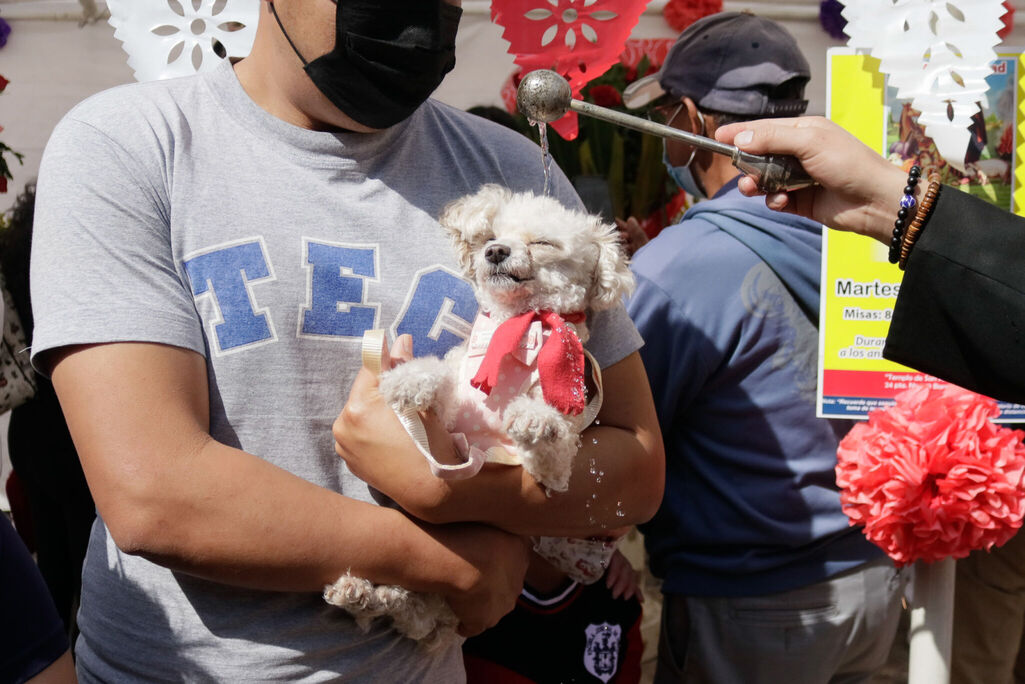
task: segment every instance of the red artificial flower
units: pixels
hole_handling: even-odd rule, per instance
[[[722,0],[669,0],[663,8],[663,15],[670,27],[676,31],[680,32],[702,17],[721,12],[723,8]]]
[[[589,95],[594,104],[604,107],[614,107],[622,104],[622,94],[613,86],[605,84],[599,84],[591,87],[588,92]]]
[[[0,93],[2,93],[5,89],[8,84],[9,84],[9,80],[4,77],[5,76],[0,75]]]
[[[1022,431],[999,427],[990,422],[1000,414],[995,401],[951,385],[938,389],[923,385],[907,390],[896,397],[896,406],[871,412],[868,422],[857,424],[838,446],[836,473],[843,506],[852,525],[863,524],[866,537],[885,551],[899,567],[918,560],[929,561],[965,557],[973,550],[1003,545],[1021,527],[1025,511],[1025,449]]]
[[[626,41],[624,48],[619,57],[620,63],[635,70],[643,59],[647,59],[649,63],[647,74],[637,74],[637,77],[642,77],[657,70],[662,65],[669,50],[676,41],[672,38],[640,39],[631,38]]]

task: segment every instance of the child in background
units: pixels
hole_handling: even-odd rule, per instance
[[[599,681],[615,684],[635,684],[640,678],[643,645],[640,630],[643,598],[637,580],[637,573],[618,549],[610,559],[608,569],[602,579],[590,585],[584,585],[572,579],[536,554],[532,555],[523,590],[515,608],[494,627],[467,641],[463,648],[468,684],[522,684],[556,682],[567,684]]]

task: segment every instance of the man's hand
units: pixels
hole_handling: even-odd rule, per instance
[[[610,590],[613,598],[627,600],[635,596],[642,602],[644,597],[639,584],[638,573],[632,566],[623,554],[617,549],[610,558],[605,580],[606,585]]]
[[[525,538],[510,534],[490,526],[467,523],[427,528],[435,538],[465,560],[465,566],[453,577],[450,585],[440,591],[460,621],[458,632],[464,636],[473,636],[495,625],[505,615],[512,610],[521,591],[528,563],[529,544]]]
[[[446,483],[433,475],[427,462],[379,392],[378,377],[366,368],[362,368],[352,386],[346,404],[332,426],[336,452],[346,463],[353,474],[393,499],[408,512],[425,521],[440,522],[429,512],[442,504],[448,493]],[[459,463],[450,435],[435,417],[428,415],[422,417],[429,439],[432,453],[439,462]],[[407,334],[397,339],[390,357],[387,349],[384,354],[386,367],[393,367],[412,358],[412,340]]]
[[[640,225],[637,219],[632,216],[626,219],[615,219],[620,239],[628,256],[632,256],[642,247],[649,242],[649,238]]]
[[[907,175],[839,126],[821,117],[801,117],[787,119],[772,119],[735,123],[717,129],[714,137],[721,142],[734,144],[743,151],[758,154],[785,154],[795,156],[819,185],[790,192],[774,193],[766,197],[766,205],[773,209],[797,214],[820,222],[831,228],[850,231],[873,237],[889,244],[893,223]],[[745,176],[739,183],[740,190],[747,196],[759,194],[753,179]]]

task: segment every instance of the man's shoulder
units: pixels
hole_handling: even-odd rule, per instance
[[[821,232],[821,224],[807,218],[794,214],[772,210],[766,206],[764,197],[760,196],[745,197],[735,186],[720,196],[697,203],[685,215],[685,219],[701,219],[713,223],[717,221],[716,215],[737,219],[762,228],[768,231],[798,229],[804,231]]]
[[[708,264],[709,260],[727,261],[743,251],[743,245],[701,214],[685,216],[679,223],[665,228],[633,257],[633,266],[642,271],[652,267],[674,264],[679,266]]]
[[[190,95],[201,87],[201,77],[197,75],[164,80],[128,83],[112,87],[90,96],[79,103],[69,111],[65,118],[76,120],[95,125],[105,125],[109,123],[116,127],[137,113],[141,114],[149,110],[164,109],[175,106],[179,107],[191,99]]]
[[[211,99],[210,90],[204,86],[200,75],[163,80],[125,84],[102,91],[87,98],[71,109],[56,126],[46,148],[66,151],[85,146],[90,142],[130,152],[157,147],[169,149],[182,129],[197,125],[197,119],[207,117],[213,109],[205,104]]]
[[[437,100],[432,99],[427,101],[425,108],[431,116],[422,118],[424,122],[431,122],[435,125],[443,127],[450,134],[473,140],[482,146],[500,148],[510,146],[527,150],[536,148],[533,142],[521,132],[483,117],[457,108]]]

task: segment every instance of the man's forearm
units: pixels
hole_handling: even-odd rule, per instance
[[[116,543],[126,552],[143,556],[165,567],[224,583],[260,589],[287,591],[320,591],[347,570],[376,582],[399,584],[415,590],[436,590],[444,579],[443,566],[455,573],[453,554],[400,512],[345,497],[306,481],[254,456],[210,440],[195,454],[172,460],[175,464],[140,477],[134,486],[118,494],[119,504],[105,518]],[[409,563],[410,557],[422,562]]]
[[[654,513],[661,501],[664,480],[660,438],[656,435],[637,434],[629,430],[605,425],[595,425],[581,433],[581,447],[575,458],[568,491],[548,495],[523,468],[497,465],[487,466],[472,479],[440,482],[446,493],[439,498],[442,502],[436,510],[413,511],[437,522],[472,520],[488,523],[517,534],[583,537],[600,534],[608,530],[647,521]]]

